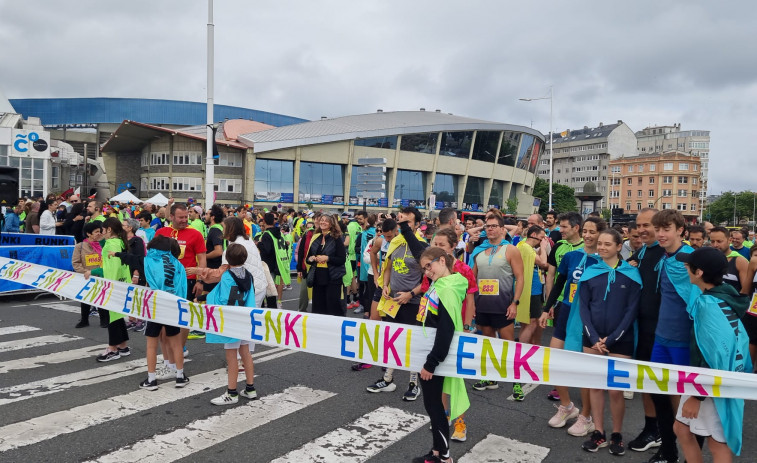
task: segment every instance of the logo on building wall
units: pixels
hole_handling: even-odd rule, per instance
[[[13,148],[16,153],[28,153],[31,149],[33,153],[46,153],[49,149],[49,143],[41,137],[39,133],[34,131],[14,131]]]

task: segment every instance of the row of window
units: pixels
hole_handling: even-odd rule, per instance
[[[168,152],[142,152],[141,165],[144,167],[162,165],[169,165],[171,160],[173,165],[201,165],[205,164],[205,157],[203,153],[197,152],[185,152],[180,151],[174,152],[172,157]],[[242,167],[243,157],[242,153],[236,152],[219,152],[218,166],[238,167]]]
[[[687,197],[690,191],[686,190],[680,189],[676,191],[678,197]],[[673,196],[673,190],[669,189],[663,189],[661,196],[664,197]],[[616,198],[620,196],[620,190],[612,190],[609,197]],[[651,190],[651,188],[648,192],[648,197],[653,198],[657,195],[656,190]],[[698,190],[691,190],[691,196],[695,198],[698,194]],[[643,190],[636,190],[638,198],[643,196]],[[627,190],[627,197],[632,197],[632,190]]]
[[[686,204],[688,203],[678,203],[675,205],[677,210],[682,211],[690,211],[695,212],[697,211],[697,207],[696,203]],[[664,209],[673,209],[673,203],[663,202],[661,207]],[[632,202],[625,202],[625,210],[628,211],[632,210]],[[637,201],[636,206],[636,210],[639,211],[642,209],[642,203]],[[651,201],[647,203],[647,207],[651,208],[655,207],[655,203]],[[611,208],[618,208],[620,204],[611,204]]]
[[[187,191],[192,192],[201,192],[203,189],[203,178],[199,177],[173,177],[169,179],[169,177],[150,177],[149,179],[144,176],[141,180],[141,189],[144,191],[151,190],[181,192]],[[242,179],[215,179],[215,184],[214,191],[232,193],[242,193]]]
[[[554,149],[553,152],[556,153],[565,153],[585,151],[607,148],[607,143],[598,143],[596,144],[590,144],[578,146],[562,148]],[[598,155],[596,155],[596,159],[600,159]]]
[[[636,165],[627,165],[627,172],[630,173],[636,172],[643,173],[645,168],[645,164],[640,164]],[[663,165],[663,171],[669,171],[673,170],[674,166],[674,162],[664,162]],[[678,163],[678,171],[688,171],[690,167],[688,163]],[[612,167],[611,171],[615,173],[621,173],[621,166],[616,165]],[[656,164],[650,163],[648,166],[648,171],[652,172],[656,171]],[[693,164],[693,171],[698,171],[698,164]]]

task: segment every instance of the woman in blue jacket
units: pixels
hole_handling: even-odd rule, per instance
[[[583,349],[584,353],[622,358],[632,358],[635,344],[634,323],[637,317],[641,282],[638,270],[620,258],[622,239],[620,235],[615,229],[608,229],[600,233],[597,245],[597,250],[602,260],[598,263],[586,269],[580,280],[577,296],[582,327]],[[592,417],[595,424],[595,430],[588,441],[583,443],[582,448],[590,453],[609,445],[604,432],[604,416],[605,394],[603,389],[590,389]],[[625,452],[621,431],[625,408],[623,391],[617,390],[608,390],[613,426],[609,446],[610,454],[622,456]]]

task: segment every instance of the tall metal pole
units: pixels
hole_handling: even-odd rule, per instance
[[[548,210],[551,211],[553,210],[553,176],[554,172],[553,163],[553,86],[550,86],[550,152],[549,156],[550,164],[549,191],[549,206]]]
[[[208,0],[207,48],[207,123],[206,132],[207,136],[206,151],[205,192],[204,208],[207,209],[214,203],[214,182],[213,133],[212,127],[214,116],[213,117],[214,110],[213,96],[214,88],[214,35],[213,12],[213,0]]]

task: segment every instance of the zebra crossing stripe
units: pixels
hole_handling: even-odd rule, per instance
[[[42,367],[48,365],[63,363],[93,356],[103,351],[103,346],[90,346],[82,348],[62,351],[31,357],[0,362],[0,374]]]
[[[350,424],[326,434],[275,460],[271,463],[317,462],[344,463],[363,462],[429,422],[429,418],[425,416],[390,407],[381,407],[362,416]]]
[[[18,325],[16,326],[12,326],[0,328],[0,336],[4,335],[36,331],[40,330],[40,328],[24,325]]]
[[[80,306],[60,302],[62,303],[54,303],[40,304],[40,307],[71,313],[80,314]]]
[[[175,389],[171,383],[165,384],[156,391],[137,390],[130,393],[79,406],[69,409],[33,418],[29,420],[0,427],[0,452],[16,449],[35,444],[58,436],[75,432],[100,424],[115,420],[179,400],[201,394],[224,386],[227,381],[226,368],[221,368],[190,377],[190,383],[182,389]],[[296,351],[286,351],[255,359],[258,364],[284,355],[290,355]]]
[[[316,390],[301,386],[295,386],[278,393],[266,396],[256,401],[249,401],[239,406],[233,406],[222,413],[190,423],[183,428],[134,443],[97,458],[91,461],[101,463],[123,463],[147,461],[171,462],[189,456],[194,453],[225,441],[250,430],[264,425],[274,420],[284,417],[336,395],[331,392]],[[240,398],[240,402],[248,399]]]
[[[64,334],[62,335],[52,335],[13,341],[0,342],[0,353],[13,351],[30,348],[45,346],[83,339],[82,337]]]
[[[460,463],[488,463],[501,462],[524,463],[541,463],[551,451],[547,448],[491,434],[490,434],[480,441],[468,452],[457,460]]]

